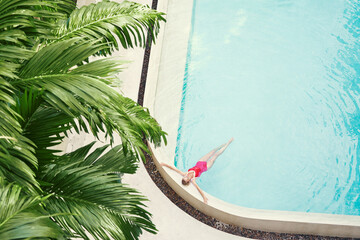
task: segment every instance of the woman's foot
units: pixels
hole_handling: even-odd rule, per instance
[[[235,139],[233,138],[232,138],[225,144],[225,148]]]
[[[228,146],[234,139],[235,138],[231,138],[226,144],[224,144],[222,148],[217,152],[219,155],[223,152],[225,151],[225,150]]]

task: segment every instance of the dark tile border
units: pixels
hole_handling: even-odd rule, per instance
[[[147,37],[147,41],[145,49],[144,57],[141,75],[140,83],[138,93],[138,101],[136,102],[142,106],[143,106],[144,96],[148,71],[149,62],[151,49],[152,41],[151,35],[148,33]],[[157,9],[157,6],[158,0],[153,0],[151,8],[153,9]]]
[[[203,213],[190,205],[171,188],[162,177],[155,164],[152,158],[149,154],[145,153],[146,160],[145,167],[149,175],[160,190],[177,206],[185,212],[196,219],[208,225],[221,231],[240,236],[255,239],[284,239],[288,240],[292,239],[321,240],[345,240],[356,239],[354,238],[347,238],[331,237],[308,235],[294,234],[278,233],[253,230],[237,226],[224,223]],[[143,105],[144,96],[151,49],[151,37],[148,33],[148,38],[145,50],[142,71],[138,94],[138,104]],[[153,0],[151,8],[156,9],[158,0]]]

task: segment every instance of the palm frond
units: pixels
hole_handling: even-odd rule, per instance
[[[114,59],[103,59],[89,63],[89,57],[98,54],[106,55],[118,48],[120,44],[124,47],[144,46],[148,32],[154,41],[159,29],[159,22],[164,21],[163,14],[134,3],[124,2],[120,4],[108,1],[73,11],[76,7],[71,0],[0,0],[0,113],[2,117],[0,121],[0,239],[84,237],[86,240],[89,233],[96,239],[137,239],[143,230],[155,233],[156,229],[150,220],[150,214],[144,208],[145,198],[136,191],[120,183],[117,173],[135,173],[137,166],[137,159],[148,147],[142,142],[143,137],[156,144],[166,140],[165,134],[159,125],[146,110],[130,99],[124,97],[111,87],[119,82],[117,76],[125,62]],[[112,147],[108,145],[93,149],[92,143],[71,153],[58,157],[50,147],[60,143],[68,131],[73,129],[77,132],[82,129],[97,136],[103,131],[112,140],[114,134],[118,133],[122,140],[122,145]],[[38,193],[45,194],[46,198],[39,198]],[[59,29],[54,26],[60,24]],[[8,184],[4,179],[13,184]]]
[[[0,0],[0,31],[13,30],[17,30],[17,36],[19,36],[18,40],[25,40],[27,35],[42,36],[51,35],[49,31],[55,26],[49,21],[44,21],[44,19],[59,19],[67,17],[60,11],[55,11],[58,9],[63,9],[61,5],[67,4],[71,1],[67,0],[46,1],[36,0]],[[13,35],[14,38],[16,35]]]
[[[61,143],[64,138],[67,134],[67,131],[76,125],[73,118],[60,111],[46,105],[41,102],[37,104],[32,104],[31,94],[25,93],[18,102],[17,109],[18,111],[24,119],[23,126],[24,131],[23,134],[26,138],[30,139],[36,146],[35,155],[38,160],[39,164],[43,164],[49,160],[53,159],[55,153],[61,152],[60,150],[52,149],[50,148]]]
[[[21,45],[23,43],[20,41],[27,41],[27,38],[25,34],[22,30],[16,29],[9,29],[11,30],[1,31],[0,32],[0,42],[6,43],[5,42]]]
[[[75,38],[47,46],[36,52],[28,62],[24,63],[22,67],[19,72],[19,76],[23,78],[28,78],[41,77],[45,75],[50,75],[62,73],[69,71],[69,69],[75,66],[85,60],[90,56],[99,51],[107,47],[97,41],[82,42],[78,45],[79,38]]]
[[[0,59],[9,61],[10,60],[22,60],[27,59],[32,56],[33,52],[20,47],[14,46],[9,46],[3,45],[2,47],[0,44]]]
[[[144,138],[158,146],[162,140],[166,143],[166,134],[154,118],[152,118],[147,110],[130,99],[119,94],[112,102],[111,108],[104,108],[102,109],[107,119],[111,120],[112,127],[121,138],[125,153],[129,150],[134,149],[136,153],[143,159],[145,159],[143,151],[147,152],[149,151],[146,145],[143,141]]]
[[[90,164],[94,166],[98,166],[101,171],[106,172],[117,172],[130,174],[134,174],[138,168],[136,158],[136,156],[131,153],[125,155],[121,145],[113,147],[107,152],[102,156],[96,159],[95,158],[96,154],[99,154],[104,148],[98,148],[91,154],[87,157],[82,165],[86,165]]]
[[[89,233],[96,239],[138,239],[139,234],[144,230],[154,233],[156,232],[155,226],[150,222],[150,214],[143,207],[143,203],[146,199],[133,189],[127,187],[119,182],[118,176],[113,174],[106,174],[110,170],[117,170],[110,167],[111,162],[120,151],[116,151],[106,154],[99,158],[95,157],[105,149],[97,148],[98,152],[85,157],[93,144],[87,146],[73,153],[64,156],[57,159],[57,164],[50,164],[39,174],[41,182],[45,182],[43,189],[46,194],[54,194],[47,200],[46,209],[49,213],[62,212],[69,212],[75,214],[70,216],[54,216],[55,221],[69,232],[73,231],[83,238],[88,239],[86,235],[85,230]],[[121,159],[122,154],[119,154],[117,161],[126,161],[126,159]],[[118,165],[115,161],[113,164]]]
[[[22,131],[20,123],[19,124],[18,120],[20,116],[10,107],[15,105],[15,102],[13,98],[14,92],[12,86],[6,81],[2,78],[0,76],[0,113],[2,117],[0,119],[0,136],[13,136],[14,134],[18,134]],[[1,68],[1,63],[0,65],[0,70]]]
[[[38,186],[38,184],[34,177],[33,169],[37,168],[37,160],[34,154],[34,143],[22,135],[22,129],[19,120],[22,117],[11,107],[15,105],[13,97],[14,93],[10,84],[0,77],[0,113],[2,117],[0,119],[0,176],[10,181],[13,181],[31,191],[35,191]]]
[[[36,192],[39,187],[39,185],[35,178],[35,174],[33,170],[37,167],[37,160],[34,155],[34,148],[33,143],[24,137],[20,135],[15,138],[7,136],[0,136],[0,177],[4,178],[11,182],[15,182],[26,189],[32,192]]]
[[[67,131],[75,124],[73,118],[63,113],[44,104],[44,100],[42,98],[42,92],[31,89],[28,91],[26,87],[24,93],[20,93],[16,97],[16,104],[14,108],[15,112],[20,115],[19,121],[23,130],[22,135],[31,140],[36,147],[36,155],[37,159],[52,159],[54,153],[61,151],[48,148],[60,144],[65,136]]]
[[[45,100],[52,106],[73,117],[77,117],[84,115],[90,118],[89,109],[82,103],[86,101],[90,105],[97,106],[109,100],[109,95],[115,91],[108,92],[109,88],[100,77],[91,77],[87,76],[81,72],[72,74],[69,69],[75,66],[94,53],[104,48],[103,44],[97,44],[94,42],[75,44],[78,39],[73,39],[61,42],[45,47],[38,52],[24,65],[19,74],[20,79],[11,82],[13,86],[23,88],[34,87],[43,91]],[[108,70],[117,73],[117,67],[113,64],[113,67]]]
[[[118,132],[122,139],[124,152],[131,151],[133,148],[137,154],[143,157],[142,150],[147,151],[147,146],[142,142],[143,133],[148,140],[158,145],[162,139],[166,141],[165,134],[157,122],[150,115],[146,110],[133,101],[124,97],[110,87],[116,74],[121,70],[121,61],[117,61],[113,59],[100,60],[72,69],[77,64],[99,50],[106,48],[103,44],[86,43],[82,42],[76,45],[78,39],[72,39],[53,44],[40,50],[29,61],[21,70],[19,74],[20,79],[11,82],[13,86],[22,88],[33,87],[43,90],[43,98],[50,106],[61,111],[70,116],[78,119],[80,127],[87,131],[91,131],[96,137],[100,131],[106,131],[111,140],[114,132]],[[90,130],[84,122],[83,117],[88,122]]]
[[[42,10],[49,11],[53,13],[59,13],[63,14],[68,17],[69,17],[72,12],[76,9],[76,5],[74,0],[50,0],[51,6],[43,5],[37,7],[36,9],[38,10]]]
[[[0,43],[0,77],[15,79],[17,78],[17,70],[20,66],[20,64],[18,64],[19,60],[27,59],[31,57],[33,53],[33,51],[22,48],[24,47],[15,46],[1,45]]]
[[[80,148],[75,151],[66,154],[61,157],[64,159],[68,158],[68,163],[75,161],[73,160],[80,162],[76,167],[85,166],[97,166],[102,171],[106,173],[124,173],[131,174],[135,173],[138,168],[136,158],[131,152],[125,155],[121,145],[116,146],[112,147],[108,151],[109,145],[108,144],[101,147],[95,149],[89,154],[90,150],[96,142],[93,142]]]
[[[59,27],[54,33],[57,37],[55,41],[60,41],[75,37],[79,37],[86,41],[91,41],[99,39],[103,40],[102,42],[107,44],[109,48],[101,50],[99,54],[106,56],[119,47],[116,38],[118,38],[123,48],[127,48],[137,46],[145,46],[147,32],[149,31],[154,42],[159,30],[159,25],[161,21],[165,21],[164,17],[164,13],[158,12],[144,5],[126,1],[119,3],[107,1],[85,6],[72,12],[68,20],[59,22]]]
[[[57,110],[50,107],[44,106],[40,106],[34,114],[28,124],[24,130],[24,134],[27,138],[32,140],[36,145],[36,156],[41,164],[43,160],[52,158],[54,153],[60,152],[60,150],[50,149],[49,148],[60,144],[66,135],[66,131],[72,128],[73,125],[75,125],[73,118]]]
[[[17,239],[40,238],[49,238],[64,239],[64,233],[60,227],[50,220],[50,215],[44,213],[41,209],[40,204],[45,200],[37,196],[25,195],[19,186],[5,182],[1,177],[0,180],[0,239]]]
[[[71,70],[71,73],[74,74],[78,75],[80,74],[85,76],[96,77],[100,80],[103,81],[110,86],[115,87],[119,87],[121,84],[120,79],[117,77],[117,73],[121,72],[125,67],[123,67],[124,65],[129,63],[129,61],[126,61],[120,60],[116,58],[112,58],[108,57],[109,58],[105,58],[101,59],[79,66],[76,68]]]
[[[53,29],[55,20],[66,18],[74,8],[74,3],[70,0],[43,1],[39,0],[0,0],[0,77],[16,78],[17,76],[16,71],[22,60],[27,59],[34,53],[32,49],[37,46],[36,41],[43,39],[51,38],[51,29]]]
[[[15,63],[6,61],[4,60],[0,60],[0,78],[4,77],[13,78],[17,78],[17,77],[16,73],[17,69],[20,65]]]

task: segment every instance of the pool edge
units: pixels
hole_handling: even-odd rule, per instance
[[[152,159],[162,177],[176,193],[192,206],[200,211],[225,223],[235,225],[246,228],[268,232],[315,235],[319,236],[330,237],[355,238],[360,237],[360,216],[337,215],[312,213],[290,212],[271,210],[263,210],[241,207],[228,203],[222,201],[214,197],[207,194],[209,201],[208,205],[202,202],[201,196],[185,188],[178,183],[180,179],[164,169],[160,164],[153,152],[153,149],[150,147],[152,154]],[[234,212],[244,212],[236,215],[227,210],[222,210],[220,206],[222,204],[228,207],[233,208]],[[341,218],[341,223],[337,220]],[[174,178],[177,178],[177,182]]]

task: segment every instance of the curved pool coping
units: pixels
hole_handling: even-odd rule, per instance
[[[190,186],[186,187],[180,184],[181,176],[170,170],[161,167],[159,161],[174,165],[174,160],[177,137],[182,94],[182,87],[185,70],[187,48],[190,30],[193,1],[189,0],[178,1],[174,0],[158,0],[158,10],[167,13],[167,24],[163,25],[156,45],[152,46],[147,75],[147,85],[145,91],[144,106],[148,108],[150,112],[168,134],[168,146],[159,148],[151,147],[155,164],[164,179],[174,191],[191,205],[202,212],[226,223],[256,230],[271,232],[301,234],[353,238],[360,237],[360,216],[336,215],[329,214],[307,213],[284,211],[251,209],[230,204],[208,194],[209,204],[204,204],[200,195],[195,188]]]
[[[188,203],[195,208],[209,216],[213,217],[225,223],[242,227],[254,230],[258,230],[266,232],[286,233],[289,234],[314,235],[331,237],[355,238],[360,236],[360,217],[356,216],[338,215],[311,213],[294,212],[286,211],[265,210],[246,208],[228,203],[206,193],[209,200],[209,204],[203,203],[201,195],[193,188],[189,187],[183,187],[180,183],[181,177],[169,170],[162,168],[154,153],[153,154],[153,161],[161,175],[168,185],[181,197]]]

